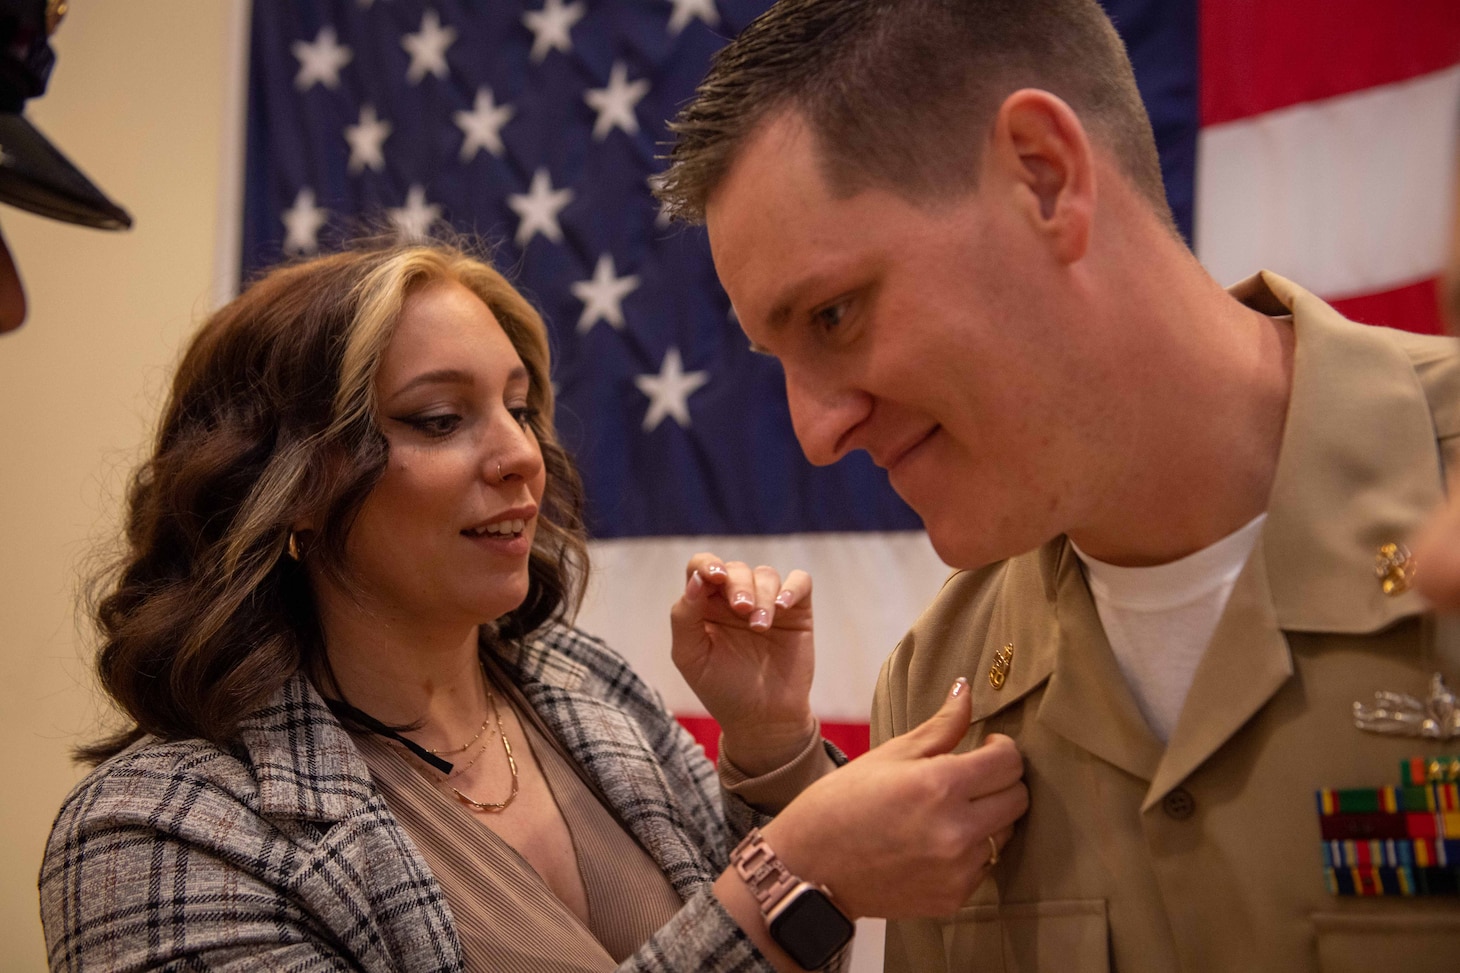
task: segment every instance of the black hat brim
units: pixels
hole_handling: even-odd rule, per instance
[[[21,114],[0,114],[0,201],[48,218],[104,229],[129,229],[133,221],[128,213],[104,194]]]

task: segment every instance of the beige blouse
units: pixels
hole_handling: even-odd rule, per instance
[[[545,737],[531,714],[523,713],[518,705],[519,720],[569,831],[590,909],[586,926],[551,890],[522,856],[455,800],[435,788],[416,769],[402,748],[370,733],[352,734],[383,797],[441,884],[458,930],[467,973],[559,973],[613,970],[680,910],[682,901],[657,866],[579,776],[557,746]],[[749,777],[721,757],[719,772],[724,789],[766,813],[776,813],[807,786],[834,768],[817,733],[790,764],[761,777]]]
[[[461,940],[466,970],[541,973],[613,970],[681,909],[682,901],[652,859],[619,824],[530,718],[522,717],[521,724],[570,833],[590,910],[587,926],[548,888],[530,864],[484,823],[425,779],[397,746],[372,734],[355,734],[356,741],[385,800],[442,885]]]

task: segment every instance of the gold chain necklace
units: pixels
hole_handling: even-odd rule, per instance
[[[444,776],[443,780],[448,781],[457,777],[469,770],[480,758],[486,751],[490,743],[490,739],[488,739],[471,759],[463,765],[456,767],[449,773]]]
[[[502,719],[493,693],[488,686],[486,692],[491,718],[495,720],[497,731],[502,743],[511,774],[511,786],[509,795],[502,802],[479,802],[467,796],[455,787],[450,788],[457,798],[475,810],[492,813],[500,813],[512,804],[519,792],[519,773],[510,743],[505,734]],[[487,749],[484,743],[483,750]]]
[[[443,756],[456,754],[464,752],[478,741],[487,728],[491,720],[490,712],[474,736],[468,742],[457,748],[451,749],[428,749],[428,752],[434,755]]]

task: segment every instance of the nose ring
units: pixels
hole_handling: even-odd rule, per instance
[[[502,465],[499,459],[497,462],[497,468],[499,483],[505,483],[505,476],[502,469]]]

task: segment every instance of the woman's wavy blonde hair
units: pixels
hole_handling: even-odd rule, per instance
[[[539,410],[534,426],[548,476],[530,563],[530,590],[522,605],[498,621],[490,635],[500,641],[522,640],[541,626],[575,615],[587,576],[580,478],[554,434],[548,334],[539,313],[487,261],[459,244],[373,243],[271,270],[209,318],[188,346],[175,375],[151,455],[132,476],[127,495],[124,553],[93,583],[95,617],[102,639],[96,665],[102,687],[130,721],[130,727],[76,750],[80,761],[99,762],[145,734],[164,739],[202,737],[225,747],[236,739],[239,724],[302,667],[319,688],[333,690],[305,570],[286,554],[291,525],[307,518],[315,525],[308,557],[348,589],[344,544],[355,515],[385,469],[388,446],[378,424],[373,381],[408,293],[442,279],[458,282],[480,297],[501,324],[530,374],[529,405]]]

